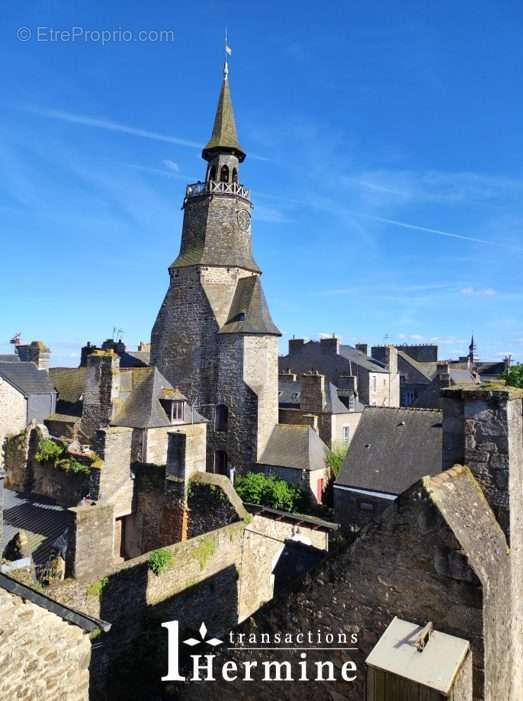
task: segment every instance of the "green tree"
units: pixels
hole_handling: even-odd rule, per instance
[[[260,472],[250,472],[245,475],[237,478],[234,485],[237,492],[243,501],[250,503],[264,505],[278,510],[290,512],[295,511],[304,502],[304,495],[301,489],[275,476],[268,476]]]
[[[507,384],[511,386],[523,389],[523,364],[517,364],[507,370],[504,374],[504,378]]]
[[[328,450],[325,461],[327,465],[334,477],[338,477],[342,467],[347,451],[348,446],[345,442],[341,442],[333,444],[332,448]]]

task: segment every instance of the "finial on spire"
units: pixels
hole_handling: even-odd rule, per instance
[[[225,37],[224,48],[225,52],[224,69],[224,80],[228,80],[228,74],[229,70],[228,63],[228,56],[232,55],[232,50],[228,43],[228,39],[227,28],[225,28]]]

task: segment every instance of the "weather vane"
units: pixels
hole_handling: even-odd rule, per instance
[[[228,43],[228,37],[227,28],[225,28],[225,38],[224,47],[225,51],[224,72],[224,78],[227,79],[228,77],[228,56],[232,55],[232,50]]]

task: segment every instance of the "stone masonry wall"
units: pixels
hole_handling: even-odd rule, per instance
[[[238,628],[237,632],[262,634],[312,632],[358,634],[357,652],[331,650],[327,653],[308,651],[309,664],[328,658],[339,668],[348,659],[354,659],[358,669],[357,680],[349,685],[345,682],[233,683],[193,684],[178,688],[179,698],[194,701],[201,699],[221,701],[255,698],[259,701],[312,698],[316,701],[342,700],[361,701],[365,698],[365,659],[395,615],[424,626],[430,620],[436,629],[470,640],[474,670],[474,699],[493,701],[517,698],[511,695],[512,663],[510,632],[510,603],[506,598],[508,561],[501,532],[481,500],[481,493],[464,471],[456,473],[446,488],[448,477],[417,485],[403,495],[347,549],[330,558],[307,576],[298,591],[275,600]],[[230,658],[240,664],[245,660],[288,660],[295,666],[299,660],[297,651],[221,653],[218,663]],[[432,489],[445,491],[440,509],[436,508]],[[463,505],[461,511],[445,506],[447,498]],[[488,670],[488,686],[484,688],[484,669]],[[458,490],[458,498],[454,499],[452,489]],[[456,525],[459,541],[452,530]]]
[[[94,573],[91,582],[70,579],[53,585],[51,595],[60,602],[110,622],[112,626],[110,633],[100,637],[101,648],[95,651],[92,669],[92,685],[99,690],[104,686],[108,670],[115,661],[126,658],[139,668],[141,660],[133,656],[143,628],[152,621],[157,634],[161,634],[161,622],[176,619],[183,631],[195,632],[203,620],[214,635],[224,633],[272,598],[274,582],[272,571],[287,539],[301,540],[322,549],[328,547],[326,534],[304,524],[286,523],[257,514],[252,520],[240,521],[180,543],[162,548],[172,554],[171,563],[157,576],[148,566],[150,552],[115,566],[107,573],[102,585],[97,587]],[[92,698],[101,701],[106,697],[100,692]],[[159,648],[154,657],[166,654]],[[160,664],[166,664],[166,659],[160,658]]]
[[[99,577],[112,568],[114,557],[114,506],[110,504],[93,504],[85,506],[74,507],[69,510],[73,518],[70,539],[71,548],[68,554],[69,566],[72,571],[72,575],[82,582],[95,577]]]
[[[4,466],[4,442],[8,435],[15,435],[22,431],[26,427],[27,407],[27,402],[23,395],[4,380],[0,378],[0,467]]]
[[[51,612],[0,589],[0,618],[1,622],[0,643],[0,657],[2,661],[0,679],[0,698],[5,700],[18,699],[49,701],[64,699],[68,701],[87,701],[89,696],[89,665],[91,653],[90,641],[80,628],[67,623]]]

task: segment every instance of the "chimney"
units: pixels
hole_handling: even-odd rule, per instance
[[[292,355],[296,352],[298,352],[304,345],[304,339],[296,339],[294,338],[289,340],[289,354]]]
[[[437,380],[439,388],[442,389],[450,387],[451,383],[450,372],[450,366],[448,361],[437,361]]]
[[[91,440],[98,430],[108,427],[114,415],[115,403],[119,397],[120,383],[119,362],[119,356],[111,350],[104,351],[98,350],[89,355],[87,359],[87,373],[84,391],[81,425],[81,431]]]
[[[325,375],[319,374],[316,370],[308,373],[304,373],[301,377],[301,384],[300,407],[302,411],[319,413],[323,411],[326,405]]]
[[[385,348],[385,365],[389,373],[394,374],[398,374],[398,352],[396,347],[392,345],[387,345]]]
[[[303,414],[302,419],[303,419],[303,423],[309,426],[315,430],[317,433],[318,431],[318,416],[315,414]]]
[[[329,353],[338,354],[340,346],[340,341],[334,334],[330,337],[320,339],[320,346],[321,350]]]
[[[337,378],[338,385],[338,389],[343,391],[343,393],[348,393],[357,396],[358,389],[357,384],[357,376],[351,375],[342,375]]]
[[[296,382],[297,380],[297,374],[292,371],[291,369],[286,369],[288,370],[284,370],[279,373],[279,380],[291,382]]]
[[[368,344],[364,343],[357,343],[355,346],[356,350],[360,351],[362,353],[366,356],[368,356]]]
[[[33,341],[28,345],[24,344],[16,345],[16,351],[18,354],[21,361],[30,362],[34,362],[39,370],[49,371],[49,365],[50,349],[41,341]]]

